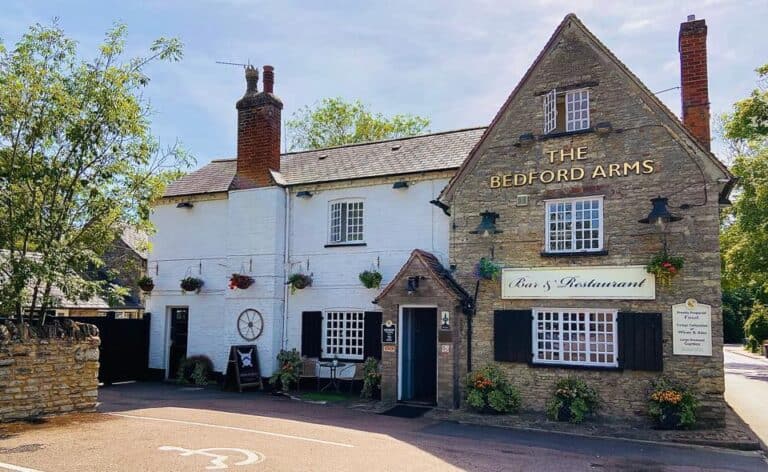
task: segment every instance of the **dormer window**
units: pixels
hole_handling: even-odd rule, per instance
[[[553,89],[544,96],[543,106],[544,110],[544,133],[573,132],[590,128],[589,111],[589,89],[579,89],[562,92]]]

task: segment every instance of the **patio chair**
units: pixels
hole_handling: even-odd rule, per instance
[[[364,365],[360,363],[354,365],[355,370],[353,376],[350,380],[350,385],[349,392],[351,393],[354,387],[355,382],[361,382],[361,388],[364,381]]]
[[[300,389],[301,381],[303,379],[316,379],[316,390],[319,390],[320,384],[320,379],[318,373],[318,366],[319,362],[317,358],[302,358],[302,363],[297,388]]]

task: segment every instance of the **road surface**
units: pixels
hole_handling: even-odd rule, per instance
[[[745,353],[742,346],[726,346],[724,350],[726,397],[727,402],[734,410],[751,428],[757,434],[764,446],[768,444],[768,359],[762,358],[756,358]]]
[[[152,384],[135,384],[109,387],[101,390],[102,414],[81,415],[23,429],[0,441],[0,470],[28,472],[113,471],[195,471],[218,470],[249,471],[437,471],[464,470],[491,471],[678,471],[711,470],[759,471],[768,469],[760,454],[680,446],[654,445],[629,441],[592,439],[549,433],[536,433],[442,422],[426,419],[406,419],[381,416],[340,407],[316,405],[255,393],[238,394],[207,390],[184,389],[174,385]]]

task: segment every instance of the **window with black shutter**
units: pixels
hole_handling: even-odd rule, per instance
[[[318,358],[321,356],[322,330],[322,312],[318,311],[311,311],[307,312],[302,312],[302,327],[301,354],[304,356]]]
[[[658,313],[639,313],[619,312],[618,320],[619,366],[628,370],[663,371],[663,342],[662,315]]]
[[[532,310],[498,310],[494,312],[494,361],[515,362],[530,363],[532,354]]]
[[[381,361],[382,346],[381,343],[381,336],[382,312],[365,312],[364,335],[364,358],[373,357]]]

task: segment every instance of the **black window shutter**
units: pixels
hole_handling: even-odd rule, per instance
[[[308,312],[302,312],[302,329],[301,352],[303,356],[318,358],[321,356],[322,333],[322,312],[318,311],[312,311]]]
[[[382,351],[381,338],[382,312],[365,312],[364,325],[364,358],[373,357],[380,361]]]
[[[624,312],[618,314],[618,336],[619,366],[627,370],[658,371],[663,371],[663,348],[662,315],[658,313],[634,313]]]
[[[494,314],[494,361],[530,363],[532,358],[532,310],[496,310]]]

